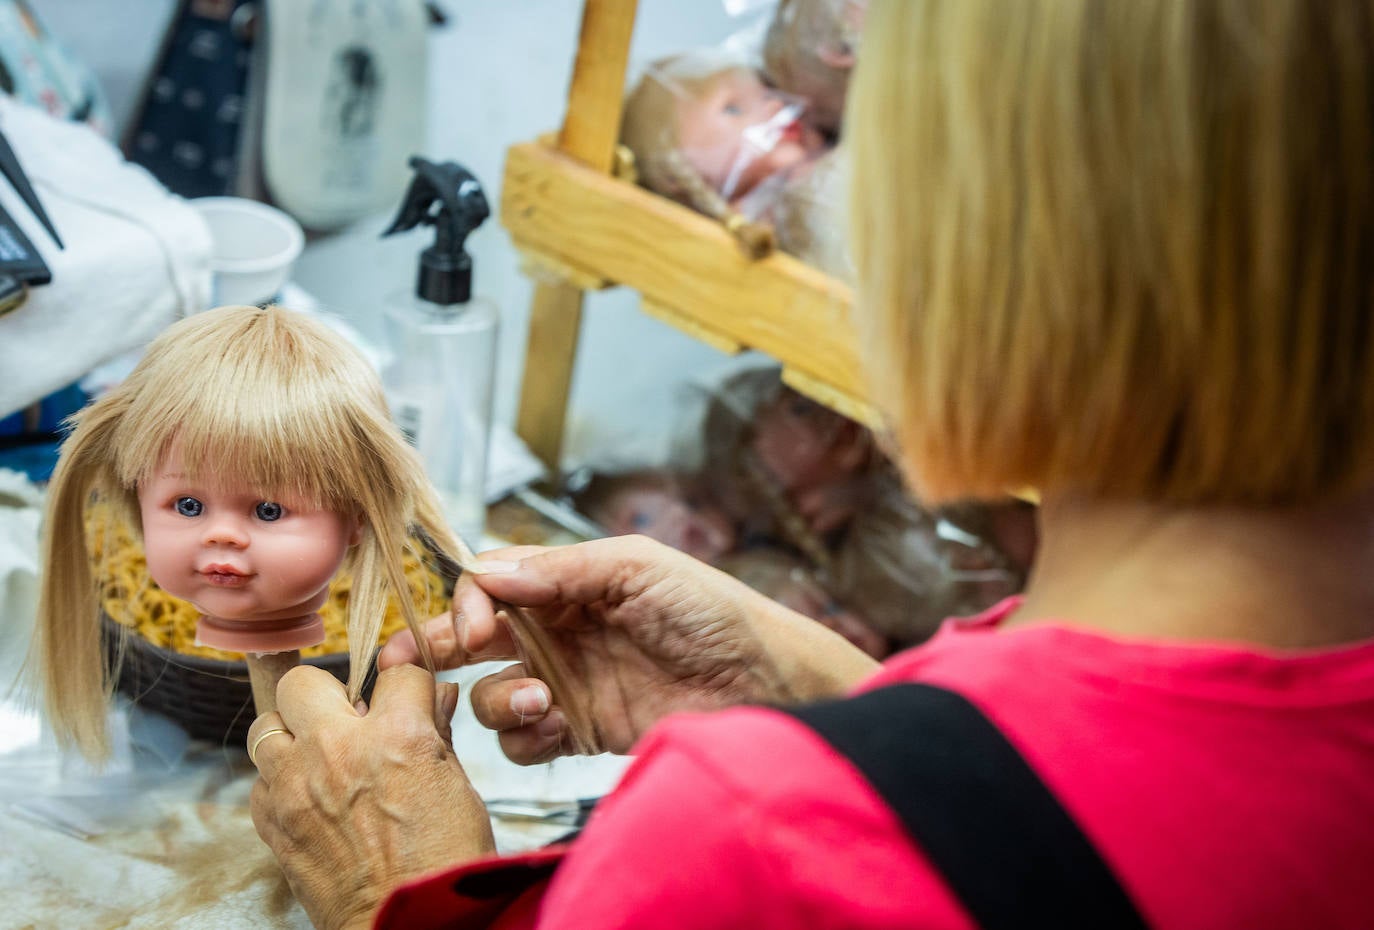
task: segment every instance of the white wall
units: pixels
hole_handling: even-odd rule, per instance
[[[483,181],[493,204],[497,203],[505,148],[557,127],[561,121],[583,4],[575,0],[441,0],[451,23],[432,35],[428,158],[462,161]],[[613,291],[588,296],[572,396],[570,441],[602,458],[620,449],[629,459],[662,454],[669,431],[677,424],[676,402],[686,379],[722,364],[720,354],[639,313],[635,294]],[[386,295],[413,287],[416,255],[428,242],[423,231],[383,240],[377,238],[391,217],[379,215],[309,244],[296,270],[296,281],[335,310],[355,320],[366,335],[381,339],[379,308]],[[170,0],[31,0],[49,27],[101,74],[117,117],[124,117],[174,3]],[[496,300],[503,312],[496,415],[506,423],[514,420],[532,285],[519,273],[517,256],[495,218],[469,241],[476,263],[475,290]],[[735,26],[719,0],[640,0],[631,66],[667,53],[722,40]]]
[[[506,147],[557,127],[561,121],[583,5],[575,0],[445,0],[451,25],[434,35],[432,46],[429,158],[459,160],[478,175],[496,204]],[[635,294],[614,291],[588,296],[572,397],[569,441],[601,458],[620,448],[631,458],[661,454],[667,433],[676,425],[675,400],[685,379],[720,364],[721,355],[639,312]],[[296,280],[331,306],[352,316],[365,315],[393,290],[413,287],[415,256],[428,243],[423,232],[377,241],[389,217],[379,217],[324,241],[313,243],[299,265]],[[469,240],[476,267],[474,289],[495,299],[504,313],[498,376],[498,419],[514,422],[532,286],[518,271],[518,257],[495,219]],[[640,0],[631,66],[670,52],[723,39],[733,27],[719,0]]]

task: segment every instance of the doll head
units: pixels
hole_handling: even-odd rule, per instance
[[[742,371],[725,380],[707,405],[702,426],[704,483],[713,489],[728,512],[745,525],[748,534],[780,536],[818,559],[822,539],[847,524],[859,504],[866,476],[879,457],[870,431],[786,386],[775,368],[762,367]]]
[[[801,121],[802,104],[767,87],[754,69],[702,53],[685,53],[660,60],[651,65],[626,100],[621,133],[622,141],[634,154],[643,185],[714,217],[729,221],[741,200],[770,178],[780,178],[821,155],[825,145],[819,134]]]
[[[152,476],[140,483],[137,491],[144,552],[150,577],[166,592],[192,603],[202,614],[196,633],[199,644],[242,652],[278,651],[315,645],[324,639],[324,625],[316,612],[327,598],[329,585],[349,550],[361,539],[361,522],[357,512],[333,510],[305,497],[261,489],[226,475],[190,479],[179,448],[172,447]]]
[[[707,563],[713,563],[733,547],[736,540],[735,528],[725,513],[713,505],[696,499],[680,479],[666,471],[646,469],[617,475],[597,475],[575,496],[579,509],[599,524],[611,535],[641,534],[662,542]]]
[[[105,667],[94,575],[84,529],[87,506],[97,497],[144,538],[151,575],[216,618],[234,622],[270,622],[312,613],[336,568],[348,558],[354,579],[349,608],[350,694],[356,701],[373,652],[387,598],[395,594],[412,629],[417,621],[401,563],[412,528],[432,542],[441,557],[466,551],[445,524],[418,458],[391,422],[378,378],[366,360],[333,331],[314,319],[279,308],[230,307],[192,316],[165,330],[126,380],[76,415],[50,486],[44,544],[46,567],[39,605],[38,648],[49,715],[59,738],[96,758],[105,751],[104,700],[113,683],[113,670]],[[288,572],[278,560],[294,560]]]
[[[766,34],[763,52],[765,73],[777,88],[807,100],[807,119],[824,132],[836,134],[840,127],[850,75],[857,60],[858,42],[867,8],[867,0],[780,0]]]

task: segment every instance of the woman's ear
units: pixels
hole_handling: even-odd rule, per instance
[[[350,548],[357,545],[362,539],[364,527],[366,526],[366,519],[364,515],[360,513],[355,513],[352,517],[352,528],[349,536],[348,545]]]

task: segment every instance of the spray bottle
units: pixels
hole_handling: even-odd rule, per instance
[[[417,287],[386,300],[385,311],[387,334],[393,357],[383,376],[394,420],[419,452],[443,502],[449,522],[462,538],[477,546],[486,521],[484,487],[491,415],[498,314],[493,302],[471,297],[472,260],[465,250],[466,237],[491,214],[479,181],[463,167],[453,162],[434,163],[417,156],[408,161],[415,174],[397,216],[383,237],[429,224],[436,232],[435,242],[420,254]]]

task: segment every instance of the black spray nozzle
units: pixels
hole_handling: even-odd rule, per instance
[[[421,254],[417,293],[424,300],[443,305],[467,302],[471,296],[472,262],[464,247],[468,235],[490,216],[490,208],[476,176],[455,162],[436,163],[413,155],[408,162],[415,174],[406,192],[399,212],[391,225],[382,235],[387,236],[423,225],[435,226],[436,242]]]

